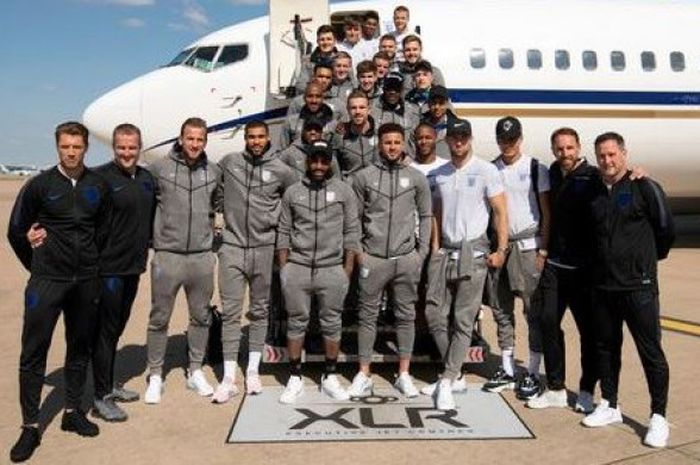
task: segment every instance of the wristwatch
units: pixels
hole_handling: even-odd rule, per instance
[[[538,249],[537,253],[541,256],[545,258],[549,257],[548,256],[548,250],[546,249]]]
[[[505,256],[509,250],[509,248],[507,247],[503,248],[497,248],[495,252],[503,254]]]

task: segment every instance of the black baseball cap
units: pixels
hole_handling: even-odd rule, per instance
[[[472,135],[472,130],[471,125],[469,121],[465,119],[453,118],[455,119],[448,119],[447,128],[446,134],[448,137],[461,135],[469,137],[473,136]]]
[[[519,139],[522,135],[522,126],[519,120],[512,116],[507,116],[497,121],[496,127],[496,139],[500,142],[511,142]]]
[[[428,101],[436,100],[438,99],[449,100],[449,93],[445,87],[440,85],[435,85],[430,88],[429,94]]]
[[[421,60],[416,63],[414,67],[414,71],[418,71],[421,70],[432,73],[433,72],[433,68],[430,62],[426,60]]]
[[[311,144],[307,153],[307,157],[310,158],[316,156],[321,156],[327,159],[332,159],[332,150],[330,146],[326,141],[322,140],[318,140]]]
[[[404,78],[400,73],[396,72],[391,72],[384,78],[383,87],[385,89],[402,90],[403,88]]]

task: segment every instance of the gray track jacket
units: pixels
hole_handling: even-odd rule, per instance
[[[277,249],[289,249],[289,261],[313,268],[320,268],[343,264],[344,250],[360,251],[359,240],[360,230],[355,195],[348,185],[335,178],[331,178],[319,183],[312,182],[307,176],[292,186],[285,192],[282,201],[282,211],[280,216]]]
[[[358,172],[353,179],[352,185],[358,199],[359,217],[363,226],[362,237],[362,244],[364,252],[377,257],[387,258],[405,255],[416,249],[422,258],[426,257],[429,250],[432,210],[430,189],[426,177],[420,172],[406,163],[406,159],[390,165],[381,156],[374,164]],[[415,236],[415,215],[417,211],[419,219],[419,236]]]
[[[156,209],[153,230],[153,249],[178,253],[193,253],[212,250],[214,200],[217,180],[221,172],[217,165],[208,161],[206,154],[202,155],[196,164],[191,166],[187,165],[181,153],[173,149],[167,156],[151,164],[148,168],[153,177],[156,196]]]
[[[351,123],[343,123],[344,129],[344,135],[335,135],[333,143],[337,150],[338,163],[344,179],[352,175],[362,169],[374,163],[377,156],[377,147],[378,143],[376,134],[376,130],[373,117],[369,116],[370,127],[368,131],[360,135],[353,133],[351,129]]]
[[[306,161],[308,150],[307,145],[299,138],[288,147],[279,153],[279,159],[294,170],[295,181],[299,181],[305,177],[306,171]],[[340,171],[338,164],[336,151],[334,151],[333,159],[331,163],[331,169],[334,176],[339,175]]]
[[[294,183],[295,178],[291,169],[277,158],[277,153],[268,148],[261,157],[256,157],[245,151],[228,154],[218,163],[221,171],[217,197],[224,215],[225,225],[223,232],[223,242],[242,248],[275,245],[277,226],[281,207],[280,202],[285,189]]]

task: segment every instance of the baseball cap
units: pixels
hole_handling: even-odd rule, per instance
[[[426,60],[419,60],[414,67],[414,71],[417,71],[422,70],[428,72],[433,72],[433,68],[430,62]]]
[[[332,157],[332,151],[330,145],[326,141],[322,140],[318,140],[311,144],[307,153],[307,157],[319,156],[323,156],[324,158],[331,159]]]
[[[472,135],[472,130],[470,122],[465,119],[454,118],[456,119],[449,119],[447,125],[447,137],[452,136],[463,135],[469,137]]]
[[[496,137],[497,141],[512,141],[516,140],[522,136],[522,126],[519,120],[512,116],[507,116],[498,120],[496,127]]]
[[[444,86],[439,85],[435,85],[430,88],[429,94],[428,101],[431,101],[436,99],[440,99],[449,100],[449,94],[447,90]]]
[[[391,72],[384,78],[383,87],[385,89],[402,90],[403,86],[404,78],[400,73],[396,72]]]

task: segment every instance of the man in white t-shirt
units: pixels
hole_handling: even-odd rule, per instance
[[[515,388],[517,396],[522,399],[529,399],[540,393],[539,371],[542,358],[542,338],[539,322],[531,310],[530,300],[536,288],[547,257],[547,245],[549,238],[549,177],[547,167],[531,157],[522,154],[522,125],[517,118],[509,116],[498,120],[496,127],[496,137],[501,153],[494,163],[500,174],[505,188],[508,209],[509,249],[505,266],[500,270],[490,274],[487,287],[488,303],[492,310],[497,326],[498,343],[502,354],[502,366],[484,385],[485,390],[495,392]],[[513,356],[515,327],[514,300],[516,296],[521,298],[528,326],[529,361],[527,373],[517,384]]]
[[[456,408],[452,392],[466,390],[466,383],[462,373],[462,366],[470,345],[474,322],[481,305],[481,298],[488,267],[499,268],[504,264],[508,241],[506,201],[502,181],[495,166],[471,155],[471,125],[467,120],[457,119],[448,122],[447,139],[451,155],[451,162],[444,164],[435,170],[434,213],[440,233],[439,249],[434,248],[430,263],[428,298],[430,304],[426,308],[426,319],[431,333],[445,363],[445,369],[439,382],[423,388],[422,393],[433,396],[437,409],[450,410]],[[492,215],[499,246],[491,254],[486,233]],[[451,331],[449,325],[451,312],[453,316]]]
[[[371,60],[377,49],[372,43],[367,43],[362,37],[360,20],[354,17],[350,17],[345,21],[344,28],[345,39],[337,44],[338,51],[344,51],[348,53],[352,59],[352,66],[355,66],[362,61],[367,60]]]

